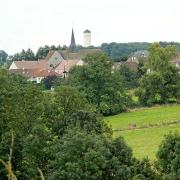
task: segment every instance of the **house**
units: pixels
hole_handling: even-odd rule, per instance
[[[143,50],[142,51],[138,51],[132,54],[132,56],[130,56],[126,62],[120,64],[122,65],[120,66],[125,65],[131,69],[132,70],[137,70],[138,66],[139,63],[142,62],[145,64],[148,62],[148,52]],[[177,55],[170,60],[170,63],[174,65],[178,68],[180,68],[180,53],[177,54]],[[148,73],[150,70],[149,68]]]
[[[68,50],[52,50],[47,54],[46,58],[41,60],[28,61],[22,60],[24,61],[13,61],[9,68],[9,72],[12,73],[16,74],[20,74],[26,77],[30,81],[34,82],[39,83],[45,78],[49,76],[67,76],[67,74],[72,67],[76,65],[82,65],[84,64],[83,59],[84,58],[88,55],[93,55],[98,53],[102,53],[101,49],[93,48],[86,48],[78,49],[76,46],[74,32],[72,28],[71,42]]]
[[[63,59],[63,58],[60,53],[61,52],[55,51],[49,51],[49,52],[45,59],[43,60],[25,61],[27,60],[19,61],[13,61],[9,68],[9,70],[16,69],[47,69],[51,70],[52,69],[60,63]]]
[[[35,83],[41,83],[41,81],[45,78],[49,76],[58,76],[60,75],[53,70],[49,70],[33,69],[13,69],[8,71],[12,74],[18,74],[23,76],[27,78],[27,80]]]
[[[148,53],[148,51],[146,50],[141,50],[137,51],[133,53],[132,54],[124,63],[121,64],[124,65],[128,67],[132,70],[134,71],[137,70],[139,62],[147,63]]]
[[[30,61],[13,61],[9,68],[9,72],[15,74],[19,74],[27,78],[28,80],[29,81],[39,83],[45,78],[49,76],[64,76],[64,72],[66,71],[68,73],[71,68],[76,65],[83,65],[84,63],[80,58],[78,59],[74,59],[68,60],[70,59],[64,59],[60,52],[58,51],[50,51],[47,56],[44,60]],[[76,52],[76,57],[78,56]],[[71,54],[70,54],[71,56],[73,55]]]
[[[67,76],[67,74],[71,68],[75,66],[76,64],[76,66],[80,66],[84,65],[84,62],[81,60],[62,60],[59,64],[55,69],[55,72],[62,76],[65,76],[63,77]]]
[[[173,64],[178,68],[180,68],[180,53],[178,53],[171,61],[172,65]]]

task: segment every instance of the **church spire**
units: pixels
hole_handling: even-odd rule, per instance
[[[72,27],[71,43],[69,47],[69,50],[72,51],[76,51],[76,46],[74,32]]]

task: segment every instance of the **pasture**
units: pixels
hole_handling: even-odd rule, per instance
[[[162,140],[165,134],[167,134],[172,131],[180,131],[180,105],[175,105],[171,106],[161,106],[149,108],[143,108],[132,110],[129,112],[105,118],[105,121],[111,126],[114,131],[113,130],[113,135],[114,137],[123,136],[126,141],[127,144],[133,149],[133,153],[135,157],[139,158],[148,157],[153,160],[155,157],[158,147]],[[131,129],[130,125],[132,124],[136,125],[136,127]]]

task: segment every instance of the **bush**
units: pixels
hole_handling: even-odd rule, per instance
[[[180,133],[173,133],[175,134],[170,133],[170,134],[165,136],[165,138],[162,142],[159,148],[157,155],[157,164],[158,168],[162,174],[164,178],[169,180],[172,179],[180,179]]]

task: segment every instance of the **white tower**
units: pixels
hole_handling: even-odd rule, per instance
[[[84,47],[88,47],[91,46],[91,31],[87,29],[88,30],[86,30],[82,33],[84,33]]]

